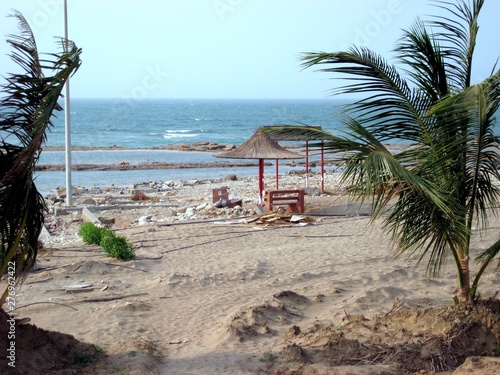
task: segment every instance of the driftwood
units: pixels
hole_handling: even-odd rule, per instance
[[[147,295],[150,293],[135,293],[137,294],[132,294],[117,296],[102,297],[85,299],[79,300],[79,302],[103,302],[107,301],[118,300],[131,297],[135,297],[140,296]]]
[[[309,223],[315,221],[311,218],[306,216],[286,213],[280,210],[278,210],[260,216],[254,220],[251,221],[258,225],[287,225],[305,223]]]
[[[68,286],[52,288],[45,290],[46,292],[57,291],[64,291],[67,293],[76,293],[89,292],[94,290],[95,288],[91,286],[93,285],[87,284],[84,284],[80,285]]]
[[[51,277],[46,277],[46,278],[39,280],[37,280],[25,281],[24,284],[29,284],[40,283],[48,281],[54,279]]]
[[[64,306],[72,309],[76,311],[78,311],[79,310],[75,308],[66,304],[55,302],[35,302],[31,303],[17,307],[16,306],[16,310],[26,307],[39,304],[52,304]]]
[[[121,267],[126,268],[143,272],[148,273],[146,272],[150,272],[149,271],[138,268],[127,266],[119,264],[103,262],[100,262],[100,263],[108,265]]]
[[[69,288],[64,291],[67,293],[79,293],[90,292],[94,290],[96,288],[90,287],[88,288]]]

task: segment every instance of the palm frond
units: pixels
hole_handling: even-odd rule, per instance
[[[404,35],[395,51],[397,52],[401,61],[409,67],[405,70],[417,85],[420,91],[426,95],[432,103],[436,102],[448,93],[448,89],[447,74],[442,53],[438,41],[435,40],[428,34],[423,21],[417,21],[409,30],[404,32]]]
[[[441,41],[441,45],[444,56],[446,60],[448,79],[453,83],[454,91],[460,90],[469,86],[471,82],[472,66],[472,60],[478,32],[479,28],[478,23],[478,17],[485,0],[472,0],[472,8],[464,0],[454,1],[436,0],[435,5],[439,8],[446,9],[453,17],[435,16],[430,25],[437,30],[433,35],[436,38]]]
[[[500,149],[494,134],[495,117],[500,104],[500,71],[480,84],[468,87],[457,94],[449,97],[433,107],[429,112],[438,118],[442,128],[446,128],[455,133],[455,137],[449,136],[445,139],[449,141],[455,139],[452,150],[447,156],[451,162],[455,162],[455,171],[449,174],[457,177],[457,197],[468,211],[468,227],[472,226],[472,218],[476,217],[479,223],[487,223],[488,209],[497,205],[500,190],[493,182],[500,177],[498,167]]]
[[[46,139],[46,130],[51,124],[51,118],[54,111],[61,109],[58,103],[64,85],[68,79],[79,67],[81,50],[72,44],[69,50],[55,54],[44,60],[40,58],[32,31],[23,16],[18,12],[12,15],[18,19],[21,29],[21,35],[11,35],[7,41],[13,50],[11,58],[22,69],[22,73],[12,73],[6,77],[6,83],[0,88],[5,95],[0,103],[2,109],[0,116],[0,245],[0,259],[3,271],[8,262],[15,261],[17,274],[21,275],[33,266],[37,255],[38,239],[44,220],[44,201],[37,189],[33,177],[34,166],[39,157],[42,146]],[[44,70],[50,70],[53,75],[45,77]]]
[[[304,68],[314,65],[330,64],[332,67],[318,70],[324,72],[341,74],[352,83],[333,89],[331,94],[370,94],[346,107],[349,114],[368,126],[371,131],[376,131],[379,140],[383,142],[396,139],[417,142],[420,138],[421,129],[425,126],[421,117],[424,108],[428,105],[418,92],[411,90],[406,82],[399,74],[395,67],[390,65],[380,56],[366,48],[353,48],[346,52],[332,53],[313,53],[305,54],[302,58]]]

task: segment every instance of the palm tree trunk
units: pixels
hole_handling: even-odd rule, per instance
[[[460,259],[460,268],[461,272],[459,276],[459,281],[460,285],[456,292],[455,296],[459,303],[467,303],[471,302],[470,272],[469,265],[470,258],[467,256]]]

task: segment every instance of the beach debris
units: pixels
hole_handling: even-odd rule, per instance
[[[138,190],[136,190],[132,196],[131,199],[133,201],[143,201],[151,199],[142,191]]]
[[[258,216],[257,218],[248,219],[243,223],[253,223],[259,225],[263,225],[267,226],[272,225],[292,225],[290,224],[299,225],[308,225],[315,220],[305,215],[292,215],[285,212],[281,210],[276,210],[276,211]]]
[[[177,344],[181,344],[190,342],[190,340],[188,339],[179,339],[177,340],[169,341],[168,344],[173,345]]]
[[[151,224],[152,222],[152,217],[151,215],[147,215],[145,216],[141,216],[138,220],[137,218],[137,223],[141,226],[146,226]]]
[[[90,292],[94,290],[94,289],[91,284],[77,284],[75,285],[69,285],[57,288],[52,288],[45,290],[48,291],[63,291],[67,293],[77,293]]]
[[[82,302],[103,302],[117,300],[134,297],[145,296],[143,295],[147,295],[150,293],[134,293],[136,294],[120,295],[107,297],[89,298],[87,298],[80,301]]]
[[[86,221],[99,225],[100,223],[99,219],[86,207],[85,206],[82,210],[82,217],[84,221]]]
[[[114,224],[115,224],[115,218],[104,217],[100,217],[98,218],[100,222],[101,223],[105,226],[108,227]]]

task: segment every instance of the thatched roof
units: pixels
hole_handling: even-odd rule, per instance
[[[298,159],[305,158],[305,156],[294,152],[289,151],[276,143],[270,136],[265,133],[261,127],[246,142],[234,149],[229,151],[213,155],[216,157],[242,159]]]
[[[317,125],[298,126],[282,125],[270,125],[264,127],[266,133],[273,139],[279,141],[298,141],[321,140],[325,138],[323,133],[317,134],[322,131],[321,126]],[[290,131],[290,128],[294,129],[294,131]]]

